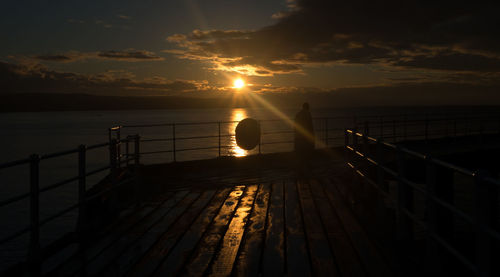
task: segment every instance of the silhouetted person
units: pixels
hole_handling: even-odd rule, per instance
[[[295,118],[294,134],[295,138],[295,150],[300,160],[304,161],[308,160],[314,149],[315,143],[314,131],[313,126],[311,114],[309,110],[309,103],[303,103],[302,110],[298,112]]]

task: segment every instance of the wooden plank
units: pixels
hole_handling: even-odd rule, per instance
[[[245,195],[241,200],[231,221],[220,246],[220,249],[213,261],[212,266],[209,272],[209,276],[228,276],[232,271],[241,242],[247,226],[249,216],[252,210],[254,204],[255,196],[258,190],[258,185],[251,185],[247,187]]]
[[[154,202],[149,202],[139,207],[136,212],[132,213],[130,217],[120,218],[103,232],[86,247],[84,254],[79,253],[48,275],[70,276],[74,275],[79,271],[83,270],[84,266],[89,262],[97,258],[98,255],[106,249],[111,246],[126,232],[146,218],[150,216],[162,205],[175,194],[169,192],[156,201]],[[188,191],[177,192],[176,198],[186,195]]]
[[[325,188],[325,192],[347,232],[351,240],[351,241],[367,271],[372,276],[393,276],[394,274],[390,269],[387,263],[379,253],[375,246],[371,242],[366,234],[346,205],[346,204],[340,196],[336,181],[330,182],[327,180],[322,180],[323,185]],[[325,187],[325,183],[329,183],[329,187]]]
[[[302,216],[297,189],[295,182],[287,182],[285,185],[285,211],[286,233],[286,246],[287,268],[287,272],[288,276],[309,276],[312,274],[311,270],[310,259],[305,236]]]
[[[319,184],[317,180],[311,180],[310,184],[312,193],[321,219],[326,230],[328,241],[335,257],[336,257],[338,267],[343,276],[367,276],[367,275],[363,268],[362,264],[345,231],[340,220],[333,209],[328,199],[325,194],[323,187]]]
[[[266,218],[271,187],[267,184],[262,184],[257,195],[249,221],[247,231],[244,236],[240,252],[238,256],[234,271],[237,276],[258,276],[260,269],[260,260],[264,241]]]
[[[184,234],[171,251],[167,253],[165,258],[154,274],[157,276],[170,276],[177,275],[180,271],[183,265],[185,264],[205,232],[208,230],[214,219],[225,206],[226,201],[233,189],[231,188],[226,188],[217,193],[217,194],[208,207],[203,210],[196,220]],[[144,276],[139,269],[135,275],[136,276]]]
[[[189,209],[185,212],[182,215],[161,237],[134,266],[133,269],[127,272],[127,276],[150,276],[168,254],[182,235],[187,231],[200,214],[210,203],[215,197],[217,195],[215,191],[211,190],[203,192],[199,199],[189,207]]]
[[[201,193],[198,192],[189,194],[189,195],[169,211],[160,221],[156,223],[143,235],[136,239],[128,236],[126,237],[131,241],[127,250],[121,253],[114,259],[105,272],[102,272],[98,275],[105,276],[124,276],[131,268],[150,248],[154,246],[163,235],[168,233],[173,224],[178,224],[177,220],[188,210],[194,206],[198,212],[211,198],[215,191],[210,191]]]
[[[303,181],[297,181],[297,189],[301,206],[305,229],[305,232],[308,244],[310,255],[313,274],[319,276],[339,276],[335,263],[335,260],[330,248],[323,228],[322,223],[314,203],[310,189],[309,184]]]
[[[240,200],[246,189],[246,186],[236,186],[234,190],[230,193],[219,213],[214,220],[208,231],[205,233],[193,254],[181,272],[189,275],[200,275],[205,272],[217,250],[217,247],[224,235],[224,234]]]
[[[285,269],[284,237],[284,222],[283,183],[272,184],[270,203],[268,210],[265,242],[262,257],[262,267],[261,271],[264,276],[279,276],[284,275]]]
[[[119,237],[118,241],[101,253],[99,254],[98,258],[87,265],[86,272],[89,275],[94,275],[107,266],[118,254],[123,252],[129,247],[132,240],[142,235],[153,225],[160,220],[173,208],[188,197],[190,198],[199,193],[188,193],[186,194],[177,194],[173,197],[169,199],[150,216],[146,218],[126,233]]]

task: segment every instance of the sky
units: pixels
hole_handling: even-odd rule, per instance
[[[310,0],[251,0],[99,1],[18,1],[2,1],[0,12],[0,93],[44,92],[59,93],[87,93],[99,95],[180,95],[217,97],[222,94],[236,93],[232,83],[236,77],[244,79],[246,93],[286,95],[296,94],[332,96],[333,101],[356,102],[367,104],[500,104],[500,23],[497,4],[479,1],[348,1]]]

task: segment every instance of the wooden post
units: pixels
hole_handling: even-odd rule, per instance
[[[218,122],[218,156],[221,157],[221,124],[222,123]]]
[[[39,223],[39,168],[40,156],[36,154],[30,155],[30,241],[29,258],[31,265],[32,275],[36,276],[40,275],[40,252]]]
[[[491,275],[492,257],[492,251],[491,246],[492,242],[489,235],[485,232],[485,228],[491,227],[493,222],[497,220],[493,215],[494,214],[493,209],[495,207],[493,201],[494,197],[491,196],[491,185],[483,179],[488,175],[484,170],[479,170],[475,175],[476,205],[476,211],[475,215],[476,219],[476,265],[478,269],[478,273],[477,276],[485,277]]]
[[[136,134],[134,141],[134,148],[135,154],[134,152],[135,164],[136,166],[140,164],[140,138],[139,134]]]
[[[176,135],[175,124],[176,123],[172,124],[172,149],[173,157],[173,161],[176,162]]]

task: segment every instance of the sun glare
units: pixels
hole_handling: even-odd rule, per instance
[[[245,86],[245,82],[242,80],[244,79],[238,78],[234,80],[233,83],[234,88],[239,89],[243,88]]]

